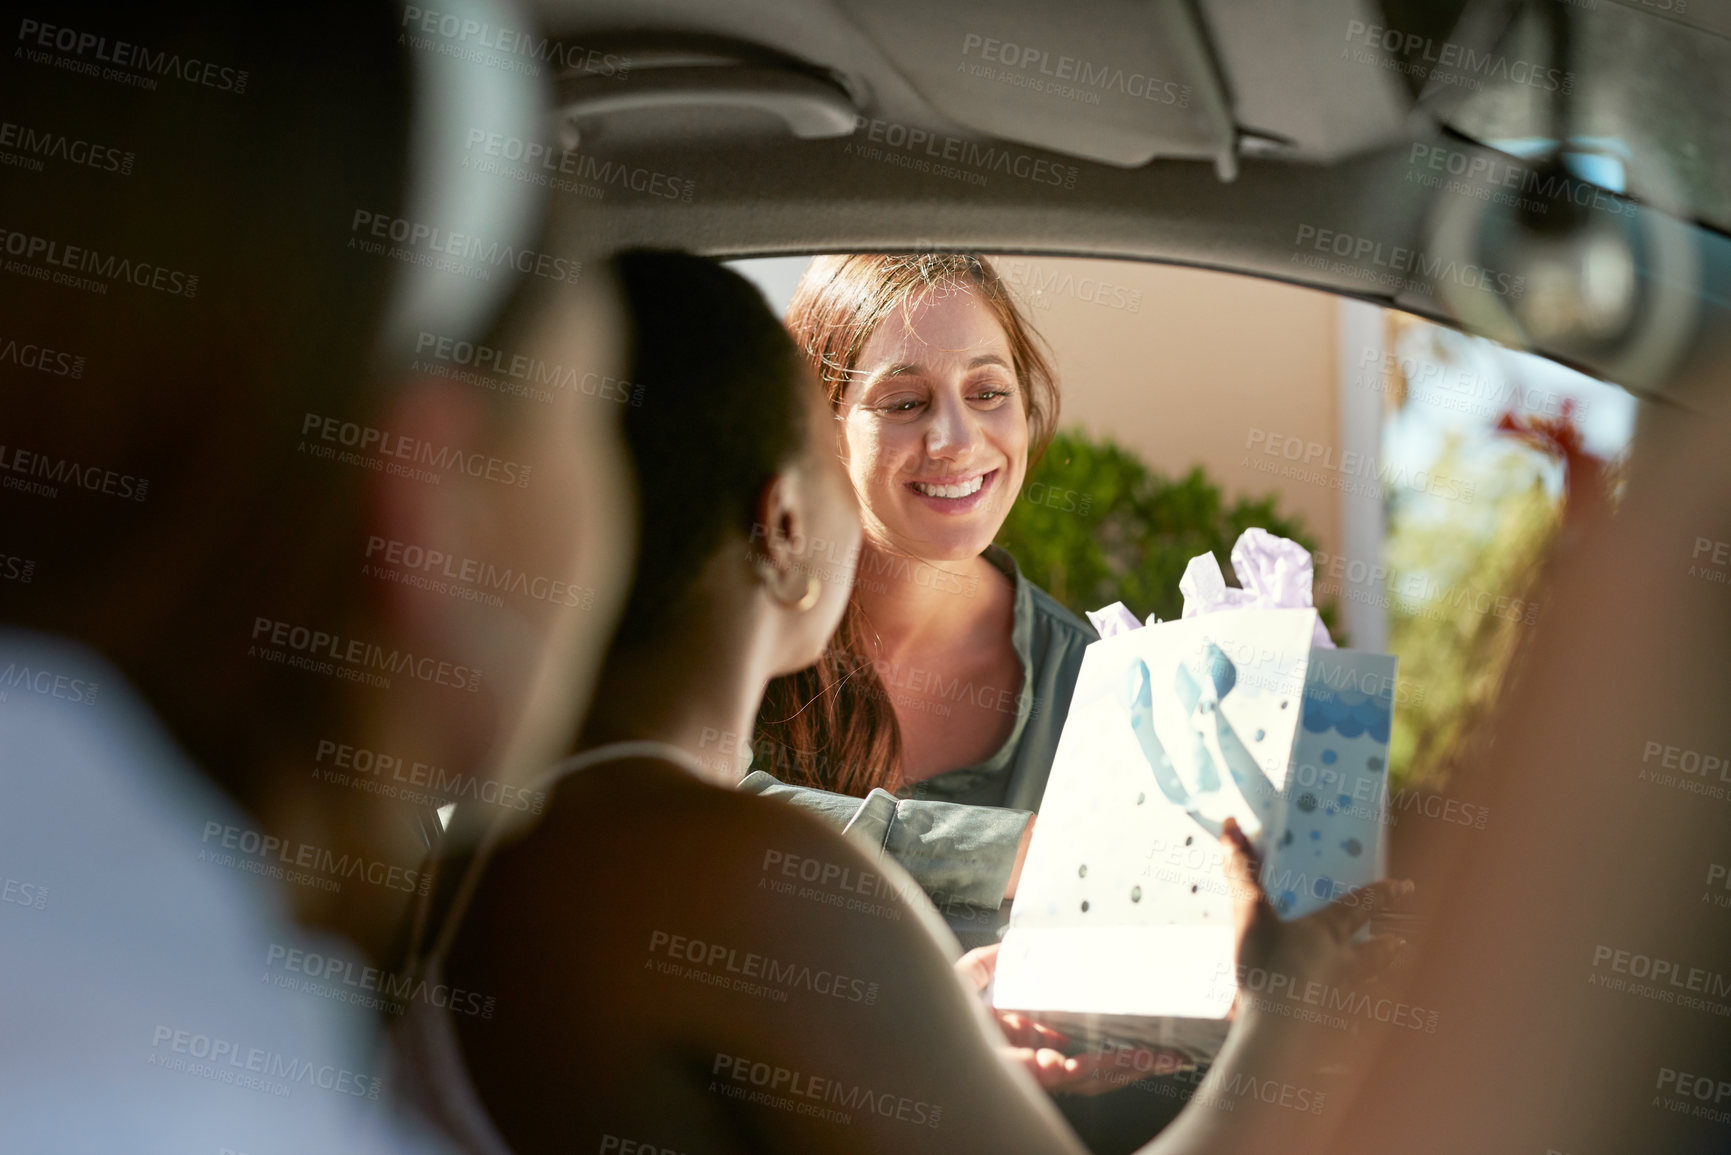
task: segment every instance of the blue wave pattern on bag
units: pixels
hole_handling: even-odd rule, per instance
[[[1303,706],[1302,723],[1305,731],[1318,734],[1334,730],[1344,737],[1354,738],[1368,731],[1377,742],[1386,744],[1389,740],[1393,703],[1392,692],[1386,697],[1374,696],[1360,692],[1332,690],[1325,686],[1307,686]]]
[[[1284,827],[1267,857],[1262,880],[1278,912],[1285,918],[1300,917],[1379,877],[1382,811],[1386,795],[1387,755],[1394,701],[1395,657],[1345,650],[1314,650],[1306,676],[1299,731],[1287,780]]]

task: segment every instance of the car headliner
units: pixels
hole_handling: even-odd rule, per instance
[[[670,246],[729,257],[853,250],[941,248],[1147,260],[1255,275],[1369,301],[1458,325],[1436,296],[1371,287],[1356,270],[1295,263],[1323,229],[1390,248],[1424,249],[1443,191],[1412,179],[1413,158],[1443,147],[1468,157],[1510,161],[1441,123],[1449,117],[1495,126],[1499,113],[1486,94],[1416,94],[1339,63],[1342,29],[1386,20],[1375,6],[1353,0],[1320,0],[1302,21],[1264,0],[1217,0],[1202,5],[1201,30],[1217,75],[1195,79],[1231,95],[1234,179],[1221,180],[1221,158],[1197,156],[1196,133],[1171,132],[1171,147],[1137,168],[1084,158],[1102,153],[1083,114],[1067,153],[980,132],[939,111],[924,93],[943,90],[892,38],[902,17],[909,37],[921,32],[915,0],[881,0],[866,29],[852,0],[543,0],[541,16],[557,36],[632,59],[636,81],[646,68],[704,60],[721,76],[730,62],[764,65],[832,84],[859,118],[853,136],[798,140],[767,113],[724,114],[700,107],[575,120],[587,151],[691,182],[691,201],[608,195],[583,207],[602,243]],[[1685,370],[1731,355],[1718,336],[1731,274],[1731,244],[1713,230],[1690,223],[1702,265],[1691,294],[1699,309],[1685,348],[1652,375],[1619,373],[1605,351],[1582,344],[1541,346],[1535,351],[1656,399]],[[897,128],[950,140],[1020,157],[1073,171],[1072,187],[1057,187],[987,164],[957,178],[905,166],[915,150],[894,147]],[[1119,0],[1073,0],[1044,14],[1013,5],[1022,29],[1048,22],[1054,44],[1075,42],[1082,21],[1124,21],[1130,13]],[[1489,44],[1532,29],[1513,28],[1503,20],[1447,33]],[[559,84],[568,111],[597,80],[567,77]],[[984,28],[1004,20],[999,7],[970,2]],[[1362,108],[1345,130],[1329,127],[1344,104]],[[969,14],[945,7],[945,27],[972,27]]]

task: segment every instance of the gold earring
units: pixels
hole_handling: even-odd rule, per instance
[[[822,592],[822,583],[816,576],[808,573],[805,591],[797,600],[789,600],[782,596],[778,590],[775,594],[777,601],[797,612],[807,612],[817,604]]]

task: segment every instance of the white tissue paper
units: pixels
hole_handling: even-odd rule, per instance
[[[1137,620],[1132,612],[1121,602],[1115,602],[1100,609],[1086,612],[1086,616],[1101,638],[1110,638],[1142,627],[1143,623]]]
[[[1313,609],[1313,563],[1310,554],[1300,544],[1257,527],[1246,529],[1232,548],[1231,561],[1242,588],[1228,587],[1212,552],[1193,556],[1178,586],[1184,598],[1182,617],[1186,619],[1222,610],[1252,608],[1283,609]],[[1334,645],[1319,617],[1314,630],[1313,646],[1334,649]]]

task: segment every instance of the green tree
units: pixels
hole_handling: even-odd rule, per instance
[[[1560,524],[1560,506],[1540,482],[1532,452],[1512,445],[1490,465],[1474,468],[1482,506],[1495,515],[1487,521],[1407,515],[1397,501],[1384,550],[1388,566],[1389,647],[1400,659],[1401,680],[1416,689],[1395,710],[1389,757],[1391,787],[1445,790],[1455,769],[1478,754],[1517,653],[1541,614],[1544,562]],[[1435,466],[1439,473],[1460,477],[1462,443],[1456,438]]]

